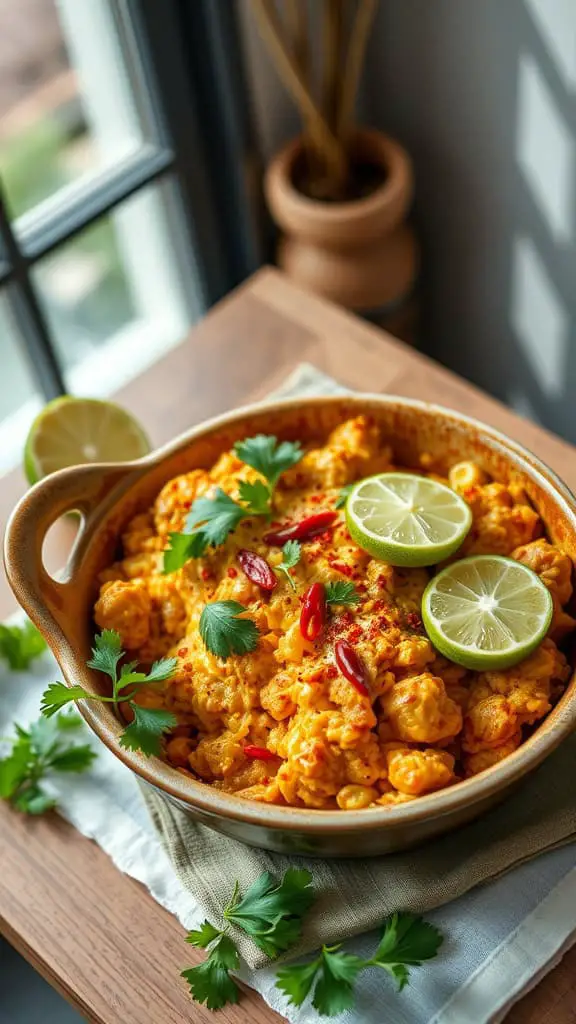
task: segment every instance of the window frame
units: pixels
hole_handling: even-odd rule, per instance
[[[35,384],[47,401],[66,392],[64,373],[32,272],[38,263],[145,188],[171,181],[174,201],[163,204],[163,210],[175,231],[169,233],[180,246],[179,258],[193,265],[201,307],[204,311],[259,265],[261,258],[259,211],[254,184],[246,168],[255,169],[256,159],[242,63],[236,12],[227,0],[115,0],[109,6],[122,39],[124,60],[147,141],[121,160],[81,178],[12,223],[0,185],[0,291],[6,296]]]

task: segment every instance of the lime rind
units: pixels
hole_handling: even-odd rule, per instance
[[[430,581],[422,597],[422,618],[429,637],[436,649],[453,662],[469,669],[481,671],[509,668],[527,658],[539,645],[547,634],[553,614],[553,600],[546,586],[532,570],[513,559],[495,555],[479,555],[463,559],[447,567]]]
[[[356,543],[375,557],[394,565],[412,567],[433,565],[449,557],[460,547],[472,524],[472,512],[466,502],[449,487],[427,477],[407,473],[393,472],[367,478],[354,485],[346,504],[346,519],[349,532]]]
[[[150,443],[142,427],[127,411],[117,404],[106,400],[77,398],[73,396],[62,396],[48,403],[33,421],[25,445],[23,462],[26,477],[30,485],[53,472],[68,466],[97,462],[109,462],[130,461],[141,457],[150,451]]]

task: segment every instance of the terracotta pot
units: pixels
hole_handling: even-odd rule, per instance
[[[381,186],[364,198],[343,202],[325,202],[309,198],[296,189],[293,183],[294,169],[304,150],[301,136],[289,142],[270,163],[265,176],[265,193],[272,216],[283,232],[278,246],[278,264],[295,280],[308,289],[356,311],[382,313],[389,307],[395,307],[411,293],[418,269],[418,250],[413,230],[404,221],[413,195],[413,173],[409,155],[396,141],[375,130],[362,129],[357,131],[351,146],[355,159],[382,167],[386,176]]]
[[[265,431],[279,437],[317,443],[341,422],[360,413],[372,415],[382,428],[384,442],[390,440],[401,465],[418,466],[418,454],[426,450],[442,470],[460,459],[471,458],[498,480],[521,484],[545,521],[550,538],[576,561],[576,508],[572,495],[550,470],[519,445],[493,429],[464,416],[430,404],[393,396],[356,395],[343,397],[299,398],[246,407],[198,426],[160,450],[132,463],[82,466],[55,473],[31,488],[14,512],[6,532],[6,574],[19,601],[46,638],[56,656],[68,684],[81,684],[91,692],[102,692],[103,677],[86,667],[94,631],[92,616],[99,572],[112,561],[125,526],[137,511],[147,508],[167,479],[196,467],[208,467],[239,439]],[[573,731],[576,724],[576,678],[574,674],[563,696],[531,736],[511,755],[482,773],[410,803],[352,811],[314,810],[252,802],[187,777],[164,761],[122,748],[119,741],[123,728],[108,704],[81,702],[81,714],[107,747],[141,778],[200,822],[246,843],[287,854],[345,857],[365,857],[410,847],[472,820],[507,795]],[[82,514],[82,526],[63,579],[54,580],[43,564],[43,540],[53,521],[73,508]]]

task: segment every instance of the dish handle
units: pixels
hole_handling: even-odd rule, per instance
[[[48,531],[55,521],[69,512],[76,511],[81,514],[81,524],[72,549],[73,554],[92,515],[103,500],[120,481],[135,473],[136,467],[134,463],[79,466],[62,470],[50,475],[32,487],[20,501],[12,513],[6,531],[4,545],[4,560],[7,577],[17,599],[31,619],[43,633],[54,648],[66,643],[64,624],[74,620],[74,582],[71,576],[56,581],[48,572],[43,561],[43,544]]]

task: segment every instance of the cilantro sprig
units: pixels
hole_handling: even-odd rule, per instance
[[[232,654],[242,654],[251,652],[256,648],[259,637],[258,629],[252,620],[240,617],[246,610],[244,606],[237,601],[225,600],[206,604],[200,616],[199,630],[206,649],[216,656],[225,660]]]
[[[96,636],[92,657],[87,663],[88,667],[108,675],[112,683],[112,695],[106,696],[91,693],[79,685],[69,687],[60,682],[51,683],[43,694],[41,708],[42,714],[49,719],[70,702],[82,699],[113,704],[117,713],[120,701],[129,705],[133,713],[133,720],[125,729],[120,739],[120,745],[126,749],[139,750],[147,756],[159,755],[161,751],[161,738],[164,733],[177,725],[176,716],[166,710],[141,707],[134,699],[140,687],[144,685],[150,686],[164,681],[172,675],[177,663],[176,658],[160,659],[154,663],[149,672],[136,671],[136,662],[125,663],[118,673],[118,666],[124,655],[120,636],[115,630],[104,630]]]
[[[299,442],[279,442],[275,436],[260,434],[236,443],[234,447],[235,454],[241,461],[250,466],[262,475],[268,482],[270,489],[274,488],[283,472],[297,464],[303,456],[303,451]]]
[[[286,577],[292,589],[296,592],[296,584],[289,571],[289,570],[297,565],[301,557],[301,546],[299,542],[295,540],[291,540],[286,542],[282,550],[283,557],[282,562],[275,566],[276,572],[282,572]]]
[[[30,621],[26,621],[23,626],[0,624],[0,657],[4,659],[13,671],[25,671],[33,661],[45,650],[46,644],[40,633]]]
[[[239,968],[240,960],[237,948],[229,933],[231,925],[239,927],[247,934],[272,958],[288,948],[300,935],[302,919],[314,900],[311,874],[306,870],[288,869],[279,883],[269,872],[262,873],[242,898],[237,882],[230,901],[223,911],[222,924],[220,928],[205,920],[198,929],[191,931],[185,940],[193,946],[206,949],[209,955],[205,962],[180,972],[189,985],[192,998],[214,1010],[238,1001],[240,991],[228,972]]]
[[[237,881],[230,901],[223,911],[220,928],[207,920],[187,935],[186,942],[208,951],[207,961],[181,972],[189,985],[192,998],[214,1010],[239,1000],[240,991],[229,973],[241,965],[238,950],[229,933],[231,925],[241,928],[272,960],[285,951],[300,937],[303,917],[314,902],[311,873],[307,870],[288,869],[280,882],[267,872],[261,874],[242,897]],[[290,1004],[300,1007],[311,993],[312,1004],[320,1015],[334,1016],[354,1006],[355,984],[361,972],[370,968],[380,968],[395,978],[400,992],[410,980],[410,969],[436,956],[443,939],[440,931],[413,913],[395,913],[384,922],[381,937],[374,954],[368,960],[343,951],[341,944],[323,947],[316,958],[305,964],[286,964],[276,974],[276,987],[287,996]]]
[[[300,1006],[312,991],[312,1005],[320,1015],[335,1016],[354,1005],[354,984],[360,972],[370,968],[380,968],[392,976],[397,982],[399,992],[409,983],[410,968],[420,966],[425,961],[435,957],[443,940],[441,933],[420,917],[411,913],[395,913],[385,923],[379,944],[372,958],[365,959],[343,952],[340,944],[329,947],[323,946],[318,957],[310,963],[284,966],[277,973],[277,987],[288,996],[290,1004]]]
[[[239,503],[218,487],[213,497],[202,497],[195,500],[187,517],[184,530],[180,533],[170,533],[168,546],[164,553],[163,568],[165,573],[177,572],[189,559],[201,557],[209,547],[216,547],[222,544],[243,519],[254,515],[271,516],[274,488],[283,472],[301,460],[303,452],[299,444],[285,441],[280,443],[275,436],[259,435],[237,443],[233,448],[237,457],[261,474],[266,480],[241,481],[239,485]]]
[[[10,802],[13,807],[26,814],[37,816],[53,808],[57,802],[43,789],[42,780],[51,773],[81,773],[90,767],[95,755],[90,745],[70,743],[68,738],[70,732],[82,723],[78,715],[63,714],[49,721],[43,717],[25,729],[19,725],[15,725],[16,735],[10,740],[11,746],[9,754],[0,761],[0,798]]]
[[[217,546],[223,543],[227,537],[238,525],[241,521],[251,514],[245,506],[240,505],[218,487],[213,498],[202,497],[195,500],[186,520],[184,531],[180,533],[173,532],[169,533],[169,547],[164,551],[163,564],[163,573],[170,573],[179,570],[189,559],[201,557],[209,546]]]
[[[328,582],[325,587],[326,604],[343,605],[352,605],[358,603],[361,598],[354,584],[348,581],[339,581]]]

